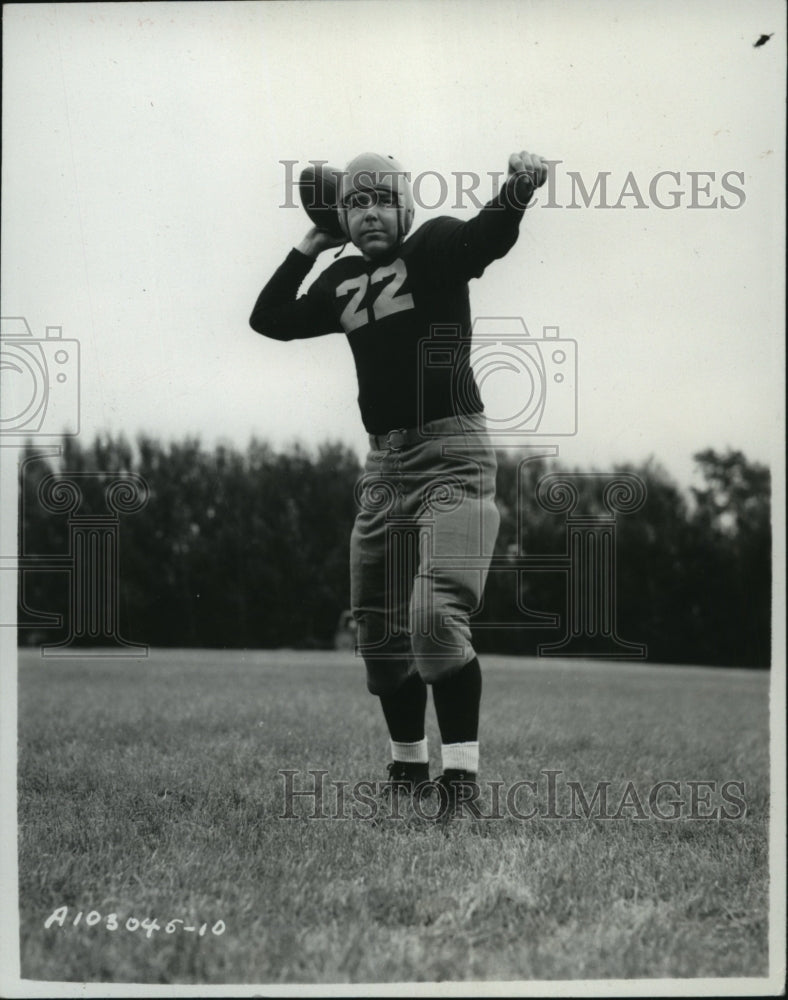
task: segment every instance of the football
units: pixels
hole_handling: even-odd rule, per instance
[[[300,198],[304,209],[314,225],[336,237],[340,237],[344,235],[340,226],[337,208],[339,170],[325,165],[310,164],[301,171],[298,184]]]

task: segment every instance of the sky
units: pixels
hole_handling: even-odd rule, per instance
[[[517,2],[340,1],[283,3],[9,4],[3,10],[2,316],[26,318],[34,339],[43,341],[47,326],[62,327],[62,340],[78,341],[79,400],[72,396],[77,351],[68,347],[68,389],[51,384],[43,432],[78,408],[81,438],[108,431],[245,444],[253,434],[276,445],[342,440],[362,454],[367,442],[357,408],[354,366],[344,334],[282,344],[253,333],[247,320],[260,289],[309,226],[288,179],[312,158],[340,166],[367,149],[393,154],[414,176],[434,170],[453,188],[457,171],[477,173],[484,199],[511,152],[526,149],[555,161],[553,206],[543,193],[524,218],[517,246],[470,286],[475,317],[520,317],[536,340],[545,326],[556,326],[576,357],[576,435],[527,439],[558,446],[562,461],[602,470],[617,462],[654,459],[683,484],[691,480],[694,453],[705,447],[742,449],[751,460],[779,464],[784,446],[784,135],[785,11],[778,2]],[[445,200],[432,174],[423,180],[415,225],[441,214],[472,218],[474,204]],[[570,171],[591,191],[599,173],[607,173],[607,207],[584,206]],[[501,372],[483,388],[493,408],[513,385]],[[325,254],[303,288],[333,258]],[[756,48],[760,34],[776,35]]]

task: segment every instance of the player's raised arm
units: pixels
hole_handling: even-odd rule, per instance
[[[340,245],[344,240],[313,226],[296,248],[292,250],[260,293],[250,316],[250,326],[258,333],[279,340],[305,339],[334,332],[337,326],[332,313],[326,304],[319,281],[314,284],[305,296],[297,297],[299,289],[318,256],[323,250]]]
[[[315,259],[325,250],[346,244],[347,240],[346,236],[337,236],[317,226],[313,226],[296,248],[301,253]]]
[[[507,181],[504,189],[506,198],[513,208],[524,211],[530,202],[535,190],[546,182],[548,175],[547,163],[538,155],[522,151],[518,153],[513,153],[509,156]]]
[[[480,276],[488,264],[506,255],[516,242],[523,214],[530,203],[535,190],[546,182],[548,174],[547,164],[540,155],[522,151],[510,154],[508,165],[508,176],[495,198],[485,205],[476,216],[465,222],[447,219],[435,220],[442,224],[433,230],[441,245],[435,247],[436,256],[446,277],[451,278],[452,274],[462,280]]]

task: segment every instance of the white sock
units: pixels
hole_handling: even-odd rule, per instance
[[[443,770],[451,769],[477,773],[479,764],[479,745],[478,741],[441,745],[441,750]]]
[[[421,741],[408,743],[397,742],[390,740],[391,757],[393,761],[404,763],[428,763],[429,759],[427,737],[425,736]]]

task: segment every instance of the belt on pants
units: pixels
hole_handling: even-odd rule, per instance
[[[369,440],[371,448],[378,450],[388,449],[397,451],[405,447],[414,445],[425,441],[425,434],[418,428],[402,428],[392,430],[384,434],[376,435],[369,434]]]
[[[483,412],[458,415],[435,419],[419,427],[409,428],[397,428],[381,434],[369,434],[370,447],[375,450],[389,449],[395,451],[446,435],[449,436],[486,431],[486,424]]]

